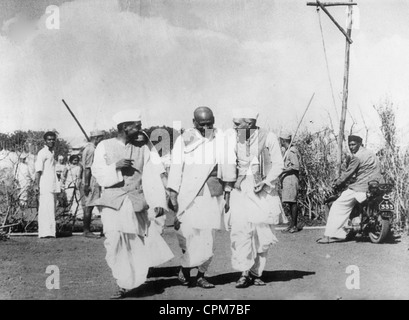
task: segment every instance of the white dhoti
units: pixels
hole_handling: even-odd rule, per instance
[[[103,242],[106,249],[106,260],[119,287],[130,290],[131,289],[136,288],[143,284],[146,280],[149,267],[149,260],[146,259],[148,252],[141,237],[136,234],[126,233],[118,231],[109,231],[105,233],[106,240]]]
[[[55,237],[56,235],[55,206],[56,208],[56,197],[55,193],[47,192],[43,192],[45,193],[40,193],[39,199],[38,220],[38,238],[51,237]]]
[[[275,190],[269,190],[269,193],[264,190],[257,194],[254,193],[254,184],[252,176],[248,176],[241,184],[241,190],[234,189],[231,193],[229,217],[232,257],[232,267],[241,272],[249,270],[256,276],[261,276],[266,264],[266,258],[269,247],[278,241],[273,232],[272,226],[278,223],[283,214],[280,198]]]
[[[180,247],[184,252],[181,258],[181,265],[186,268],[199,267],[199,272],[206,272],[212,259],[214,251],[214,243],[215,229],[223,229],[222,213],[224,204],[223,196],[213,197],[211,195],[208,186],[204,185],[203,196],[197,196],[194,200],[182,214],[179,219],[181,223],[181,228],[176,232]]]
[[[324,235],[330,237],[342,239],[346,238],[347,233],[343,227],[345,226],[354,207],[358,202],[361,203],[366,199],[366,192],[358,192],[348,189],[341,194],[341,195],[332,205],[329,214]]]
[[[106,239],[104,245],[107,251],[106,256],[106,260],[119,287],[126,289],[130,289],[137,288],[145,282],[150,265],[150,261],[148,258],[148,251],[144,241],[144,230],[147,231],[147,214],[143,212],[139,213],[135,213],[131,202],[127,196],[120,209],[116,210],[106,207],[101,207],[101,218]]]
[[[150,262],[150,267],[155,267],[160,265],[166,262],[174,257],[173,253],[161,235],[163,230],[164,223],[164,219],[162,218],[167,216],[161,216],[163,217],[153,219],[150,224],[148,231],[148,235],[145,239],[145,243]]]

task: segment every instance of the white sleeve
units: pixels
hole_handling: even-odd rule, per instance
[[[172,152],[172,157],[169,174],[167,188],[179,192],[180,187],[182,182],[182,178],[184,159],[184,145],[182,135],[180,135],[176,140],[173,147]]]
[[[284,167],[284,164],[278,139],[273,133],[269,133],[266,140],[266,147],[268,148],[270,156],[271,162],[271,169],[267,175],[265,181],[267,185],[272,186],[271,184],[278,178],[282,171]]]
[[[42,150],[40,150],[37,155],[37,158],[35,162],[35,172],[43,172],[44,170],[44,166],[45,158],[43,153]]]
[[[123,181],[122,173],[120,169],[116,169],[116,163],[110,164],[112,165],[107,165],[106,159],[107,159],[105,147],[103,142],[100,142],[96,148],[94,156],[94,161],[91,168],[92,174],[96,179],[99,185],[103,187],[109,187]]]

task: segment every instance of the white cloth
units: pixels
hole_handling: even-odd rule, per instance
[[[57,182],[57,178],[56,174],[55,165],[54,152],[51,152],[47,146],[46,146],[38,152],[37,158],[35,164],[35,172],[41,172],[40,185],[40,192],[49,192],[56,193],[60,192]]]
[[[56,194],[49,192],[45,192],[41,193],[41,188],[40,191],[39,199],[38,220],[38,238],[51,237],[55,237],[56,235],[55,206],[56,208]]]
[[[176,232],[179,243],[181,249],[185,251],[181,258],[181,263],[182,267],[199,267],[199,271],[206,272],[212,259],[215,247],[214,244],[215,229],[223,229],[223,224],[222,215],[224,203],[223,196],[215,197],[211,197],[209,189],[205,184],[203,195],[195,198],[195,199],[186,210],[184,215],[181,216],[181,228]]]
[[[231,192],[230,205],[230,209],[226,217],[229,224],[232,254],[232,265],[235,270],[244,271],[250,270],[255,276],[260,276],[265,266],[267,253],[270,246],[278,241],[272,230],[272,226],[279,223],[284,217],[284,213],[275,183],[283,167],[283,161],[278,140],[274,134],[269,133],[266,139],[265,146],[269,151],[271,166],[264,180],[266,184],[263,189],[257,195],[254,191],[255,181],[253,166],[258,164],[258,129],[250,138],[250,150],[254,150],[250,155],[255,157],[252,159],[246,155],[238,154],[239,173],[248,166],[245,177],[240,186],[240,190],[235,189]]]
[[[203,273],[207,272],[209,266],[212,260],[215,248],[214,239],[215,235],[215,231],[211,229],[204,229],[188,228],[182,224],[180,228],[176,233],[180,248],[184,251],[184,252],[181,258],[181,267],[187,268],[198,267],[198,271]]]
[[[41,172],[39,187],[40,187],[38,218],[38,238],[50,236],[55,237],[56,230],[55,213],[55,208],[56,202],[55,193],[59,192],[57,183],[57,179],[55,169],[55,165],[54,152],[51,152],[47,146],[46,146],[38,152],[37,158],[35,164],[35,168],[36,172]]]
[[[161,264],[172,258],[173,254],[166,243],[156,229],[150,228],[150,222],[146,211],[135,213],[130,199],[127,195],[118,211],[108,207],[101,207],[101,218],[107,239],[104,244],[107,251],[106,260],[119,287],[127,289],[136,288],[145,282],[149,267]],[[156,198],[150,194],[146,199],[151,207],[166,207],[166,197],[160,176],[161,170],[148,162],[152,153],[146,148],[145,164],[142,176],[142,180],[145,195],[156,191]],[[108,166],[106,162],[107,156],[103,141],[95,149],[94,161],[91,169],[99,185],[103,187],[110,187],[124,180],[121,171],[115,168],[115,163]],[[124,143],[117,141],[125,148]]]
[[[186,147],[181,135],[176,140],[172,152],[172,161],[169,173],[168,183],[167,187],[178,192],[179,209],[177,216],[179,220],[186,210],[192,203],[217,163],[220,163],[224,156],[224,137],[222,133],[218,131],[213,139],[210,140],[202,137],[198,131],[194,130],[192,133],[196,142],[190,144]],[[219,178],[225,179],[221,175]]]
[[[155,267],[160,265],[170,260],[175,256],[161,235],[162,233],[162,219],[153,219],[150,224],[147,237],[145,237],[145,244],[147,248],[147,253],[149,257],[150,267]]]
[[[241,224],[233,224],[230,235],[232,252],[232,267],[236,270],[243,272],[244,271],[251,270],[255,276],[261,276],[266,263],[266,257],[269,247],[278,241],[274,234],[271,225],[263,223],[256,224],[248,222]]]
[[[137,288],[145,282],[150,265],[150,260],[146,258],[148,255],[147,247],[145,246],[143,238],[134,233],[126,233],[112,230],[106,231],[104,226],[104,232],[106,239],[104,243],[106,250],[106,260],[119,287],[130,290],[130,289]]]
[[[112,119],[117,125],[121,123],[128,122],[137,122],[142,120],[141,113],[142,115],[141,110],[137,109],[128,109],[120,111],[114,115]]]
[[[163,185],[160,175],[165,172],[165,170],[155,147],[150,150],[146,147],[144,149],[144,164],[142,180],[143,191],[147,202],[151,208],[160,207],[167,208],[166,192]],[[106,161],[107,157],[103,140],[95,149],[94,160],[91,168],[92,174],[97,180],[98,184],[102,187],[110,187],[119,183],[124,180],[120,169],[116,169],[116,164],[107,165]],[[116,140],[118,144],[125,148],[125,144],[119,140]]]
[[[366,199],[366,192],[357,192],[350,189],[346,189],[341,195],[332,205],[329,214],[324,235],[329,237],[333,237],[345,240],[347,233],[343,227],[345,226],[354,207],[358,202],[361,203]]]
[[[249,108],[239,108],[233,110],[233,118],[236,119],[257,119],[258,117],[258,113],[256,110]]]
[[[185,251],[181,258],[181,265],[184,267],[197,267],[205,273],[212,259],[214,248],[214,229],[223,229],[223,220],[222,220],[224,201],[222,196],[211,196],[209,188],[206,182],[210,174],[218,163],[219,165],[223,156],[224,136],[219,132],[215,130],[215,136],[210,139],[202,137],[197,130],[190,130],[189,132],[192,136],[191,142],[186,145],[183,136],[179,136],[175,142],[172,154],[172,162],[169,173],[168,188],[175,190],[178,194],[179,210],[176,215],[177,219],[181,222],[181,226],[177,233],[177,235],[181,249]],[[203,195],[198,194],[203,186]]]
[[[241,190],[234,189],[231,193],[230,204],[230,209],[226,216],[230,218],[230,225],[234,223],[240,224],[245,222],[258,223],[266,223],[275,225],[284,222],[285,218],[284,211],[278,193],[274,185],[270,191],[268,186],[257,194],[254,191],[254,179],[252,175],[248,175],[241,184]]]

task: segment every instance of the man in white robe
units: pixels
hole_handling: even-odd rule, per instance
[[[194,113],[194,128],[186,130],[175,142],[172,152],[172,161],[169,174],[168,186],[171,202],[176,211],[175,227],[180,246],[183,253],[181,260],[181,269],[179,273],[179,280],[184,285],[193,285],[190,276],[191,268],[198,268],[196,280],[196,285],[202,288],[208,289],[215,287],[204,277],[213,257],[215,230],[223,229],[223,208],[224,204],[223,195],[226,188],[229,193],[230,189],[222,183],[235,180],[235,164],[231,165],[230,172],[225,164],[223,149],[224,145],[223,134],[213,127],[215,119],[210,108],[206,107],[198,107]]]
[[[93,203],[101,209],[101,216],[105,237],[104,245],[107,251],[106,260],[120,289],[111,298],[119,299],[125,297],[129,291],[142,285],[146,280],[149,268],[171,259],[173,255],[163,238],[155,236],[155,252],[149,250],[153,245],[147,245],[150,229],[150,220],[148,216],[148,207],[158,208],[157,212],[162,213],[166,205],[166,195],[161,176],[164,172],[159,156],[154,148],[150,148],[147,144],[138,144],[137,137],[141,131],[141,114],[139,110],[133,109],[119,112],[114,117],[118,130],[118,137],[102,141],[96,148],[91,169],[99,185],[104,188],[100,198]]]
[[[230,219],[232,259],[233,268],[243,273],[236,284],[236,288],[245,288],[251,285],[261,286],[266,284],[260,278],[265,267],[268,248],[277,241],[272,229],[273,225],[279,223],[279,219],[283,214],[281,203],[277,190],[278,178],[283,169],[283,161],[278,139],[273,133],[256,126],[257,113],[250,109],[237,110],[233,118],[236,141],[235,151],[237,158],[237,180],[231,193],[230,206]]]
[[[57,181],[57,178],[55,168],[54,150],[56,141],[56,133],[52,132],[46,132],[44,135],[45,144],[44,148],[39,151],[37,157],[35,164],[35,181],[34,186],[35,190],[39,192],[38,224],[38,238],[52,238],[56,236],[56,223],[55,219],[56,199],[56,193],[60,192]]]

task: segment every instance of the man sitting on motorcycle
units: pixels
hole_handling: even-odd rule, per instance
[[[372,180],[381,180],[381,170],[379,161],[373,152],[363,147],[361,137],[352,134],[348,138],[348,144],[352,157],[347,169],[343,172],[339,178],[334,181],[333,188],[339,188],[345,185],[355,173],[356,178],[333,204],[330,210],[323,238],[317,240],[317,243],[326,244],[336,242],[341,242],[345,240],[347,233],[343,228],[347,221],[352,210],[357,203],[362,203],[366,198],[366,193],[368,186],[368,182]]]

